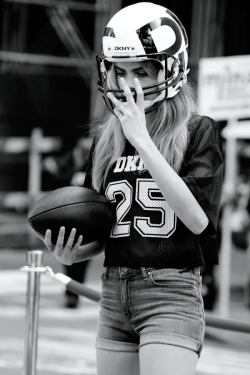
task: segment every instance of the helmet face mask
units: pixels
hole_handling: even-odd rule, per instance
[[[169,57],[173,57],[165,53],[160,54],[152,54],[148,55],[148,61],[152,60],[156,61],[160,61],[164,62],[163,66],[161,62],[161,64],[165,75],[164,79],[157,83],[147,86],[142,87],[145,99],[147,99],[147,96],[158,93],[160,94],[165,91],[164,97],[160,100],[158,100],[144,112],[148,113],[152,111],[160,105],[165,100],[168,95],[168,88],[172,86],[174,76],[174,84],[177,84],[182,79],[183,69],[178,60],[174,58],[174,62],[169,69],[165,69],[164,66],[167,66]],[[107,61],[105,55],[97,55],[98,79],[98,90],[101,94],[106,105],[109,110],[114,114],[113,110],[114,108],[113,102],[108,98],[107,93],[111,93],[118,99],[125,102],[126,101],[126,97],[123,90],[115,87],[112,87],[108,81],[107,75],[109,71],[114,63]],[[131,88],[131,90],[136,102],[136,92],[134,88]],[[121,61],[131,61],[131,59],[125,60],[123,56],[119,61],[116,56],[116,62]],[[134,58],[139,59],[143,58],[145,56],[140,55],[134,56]],[[161,58],[161,60],[157,60],[157,56]],[[135,61],[141,61],[140,59]],[[117,85],[118,88],[118,82]]]
[[[110,20],[104,32],[103,39],[103,55],[97,55],[98,81],[98,90],[101,94],[108,109],[113,113],[114,105],[107,96],[108,91],[122,101],[127,101],[123,91],[119,89],[118,83],[113,88],[108,76],[115,62],[138,62],[154,60],[161,64],[161,68],[162,74],[158,73],[158,82],[152,85],[146,87],[142,87],[145,99],[152,94],[159,93],[159,97],[152,101],[150,107],[145,109],[146,114],[150,112],[160,105],[167,99],[175,96],[186,81],[187,69],[187,52],[188,42],[185,30],[178,18],[168,9],[161,6],[150,3],[138,3],[122,9]],[[136,90],[132,88],[131,90],[136,101]]]

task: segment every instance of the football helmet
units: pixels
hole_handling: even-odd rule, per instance
[[[143,88],[145,100],[148,95],[159,93],[156,99],[150,101],[144,100],[145,113],[150,112],[161,104],[167,99],[175,96],[179,91],[182,85],[186,83],[188,70],[187,66],[188,62],[188,40],[185,29],[176,15],[168,9],[162,6],[151,3],[138,3],[126,7],[122,9],[113,16],[105,29],[103,37],[103,48],[102,55],[97,55],[98,81],[98,90],[101,94],[108,109],[113,113],[114,105],[108,97],[106,93],[110,92],[121,101],[127,101],[123,91],[111,84],[109,77],[109,73],[114,62],[155,60],[161,63],[162,69],[159,70],[158,79],[157,83]],[[132,88],[131,90],[136,100],[136,90]]]

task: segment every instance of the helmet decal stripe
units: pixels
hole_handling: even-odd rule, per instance
[[[145,25],[136,31],[139,38],[147,54],[161,52],[165,52],[171,55],[175,55],[180,50],[182,43],[182,36],[179,28],[175,21],[171,19],[166,17],[162,17],[151,22]],[[158,38],[161,42],[165,42],[166,48],[158,50],[164,44],[160,43],[159,48],[157,48],[157,38],[154,38],[154,34],[160,35],[159,32],[163,38]],[[175,38],[173,40],[173,33],[175,34]],[[169,46],[169,44],[172,40],[172,45]],[[153,30],[157,30],[155,34]],[[172,33],[168,30],[171,29]]]
[[[151,33],[152,29],[150,24],[147,24],[140,28],[141,29],[136,30],[136,32],[143,46],[146,53],[147,54],[156,53],[158,52],[155,45],[154,41],[151,35]]]
[[[181,31],[182,31],[185,42],[185,46],[189,45],[188,44],[188,38],[186,32],[186,30],[185,30],[183,25],[179,19],[173,12],[168,9],[166,9],[166,12],[174,19],[181,29]]]
[[[173,31],[175,35],[175,40],[171,47],[166,48],[164,51],[165,52],[171,55],[174,55],[180,50],[182,42],[182,36],[179,28],[177,24],[172,19],[168,18],[161,18],[161,27],[163,26],[167,26],[171,28]],[[157,51],[160,52],[164,52],[162,51]]]
[[[104,31],[103,37],[104,36],[106,36],[115,38],[115,34],[113,28],[109,27],[106,27]]]

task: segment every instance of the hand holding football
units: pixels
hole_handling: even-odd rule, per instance
[[[52,233],[52,242],[55,246],[60,227],[65,226],[65,244],[72,228],[76,228],[75,242],[81,234],[83,237],[82,245],[98,240],[104,240],[109,237],[113,225],[115,221],[115,207],[104,196],[90,189],[77,186],[68,186],[49,192],[36,202],[28,214],[28,222],[33,230],[44,236],[47,229],[50,229]]]

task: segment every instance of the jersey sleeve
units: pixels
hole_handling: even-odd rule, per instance
[[[182,170],[180,175],[208,217],[209,223],[203,232],[199,235],[201,238],[201,242],[204,242],[204,236],[206,236],[206,242],[209,236],[213,237],[216,235],[219,212],[223,180],[223,160],[221,146],[221,140],[218,126],[215,121],[207,117],[200,117],[193,126],[193,128],[190,132],[190,142]]]

